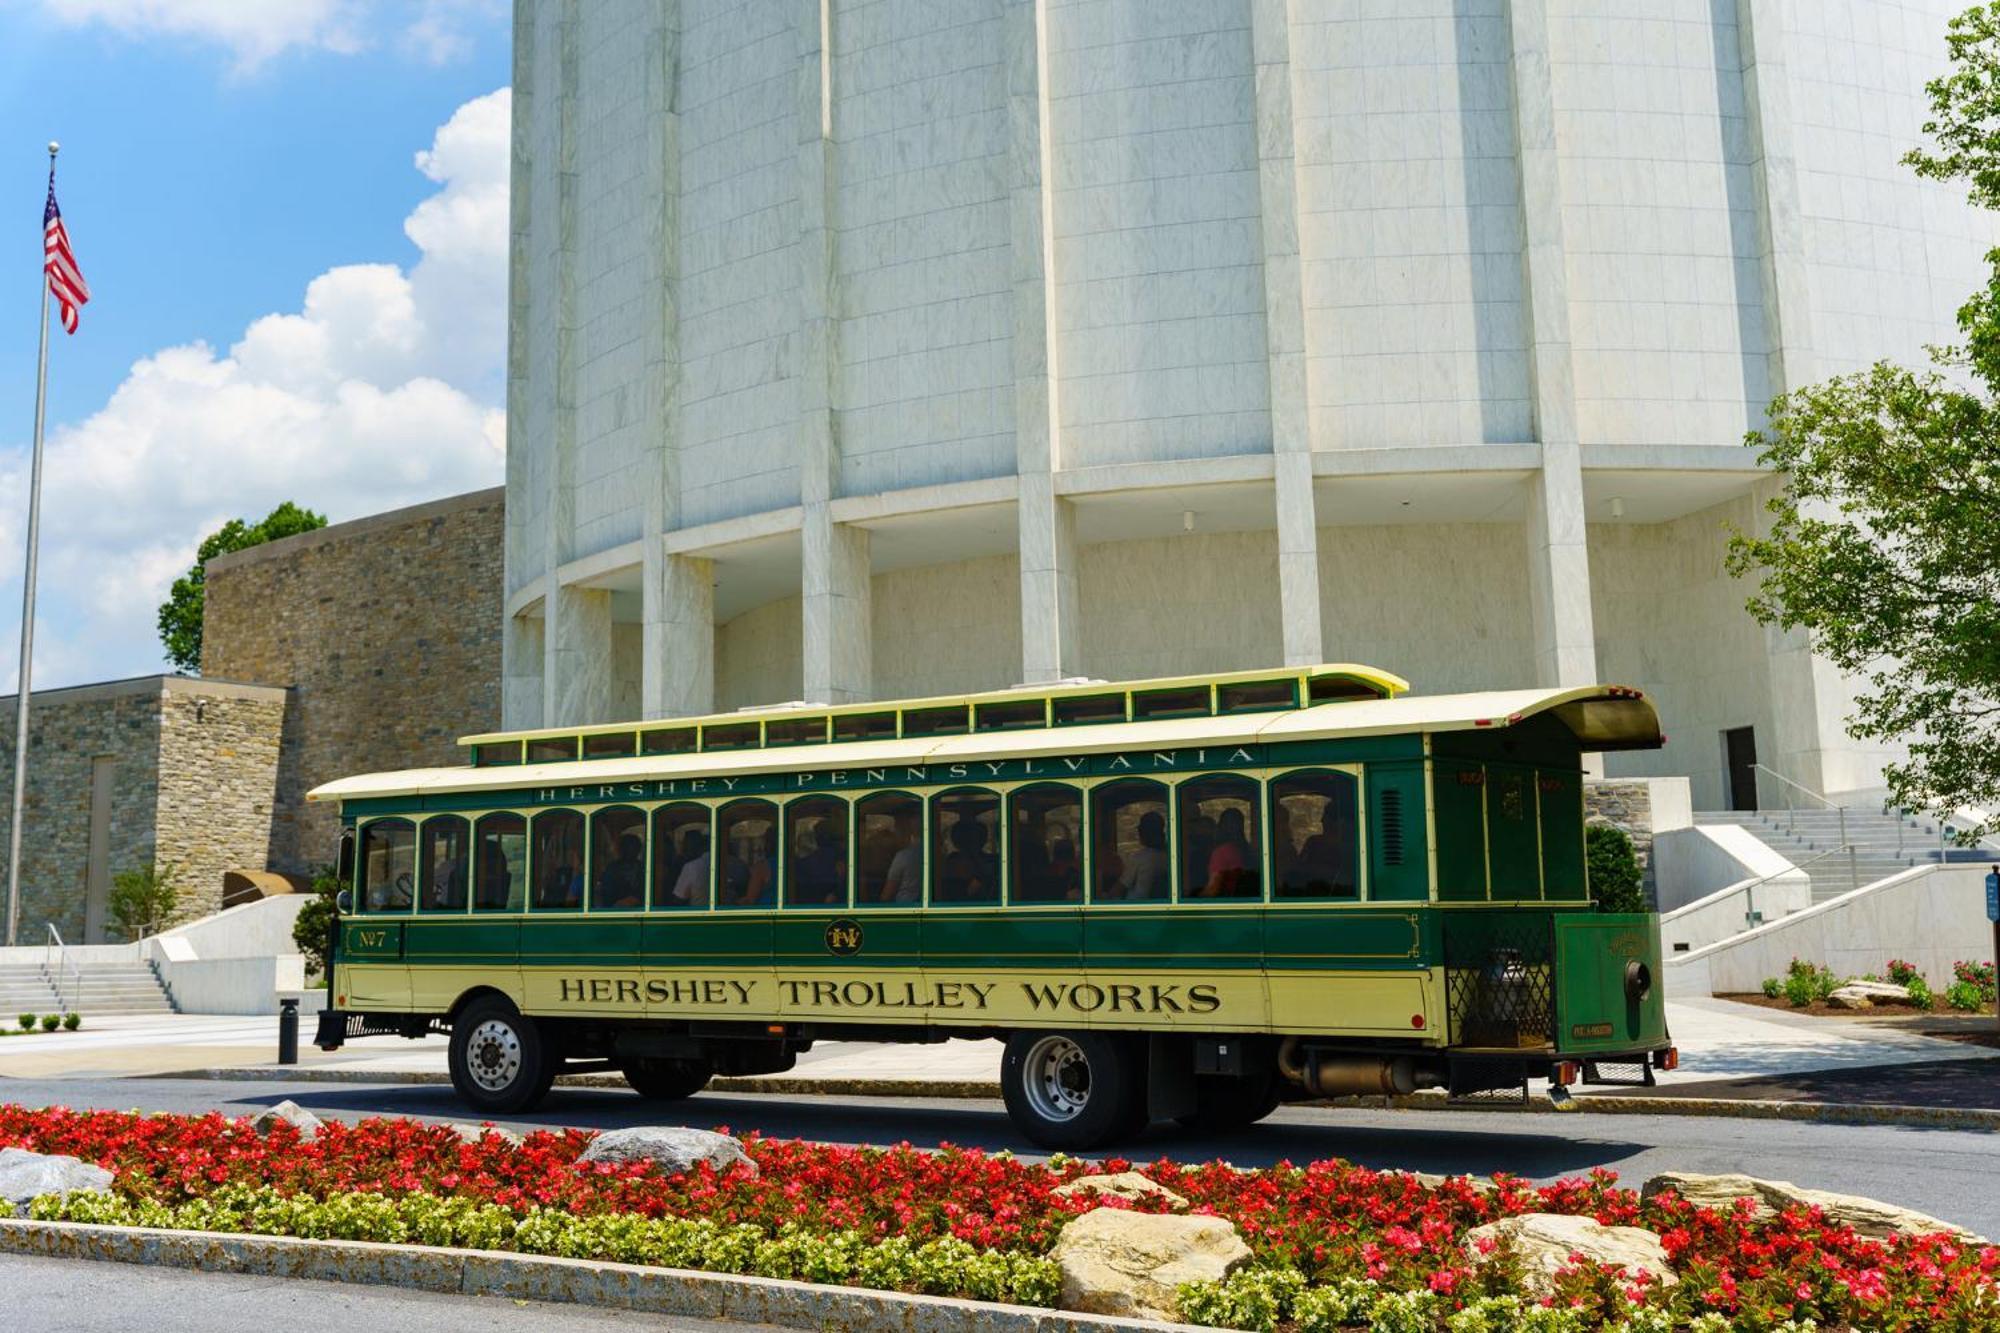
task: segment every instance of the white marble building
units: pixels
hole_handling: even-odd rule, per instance
[[[1742,442],[1774,393],[1942,339],[1995,237],[1954,192],[1918,183],[1896,160],[1918,138],[1924,80],[1941,67],[1948,0],[516,0],[505,722],[523,727],[658,716],[793,699],[834,701],[1323,660],[1376,662],[1432,691],[1609,679],[1652,691],[1673,736],[1665,752],[1612,758],[1612,772],[1690,774],[1698,806],[1725,802],[1724,730],[1752,727],[1758,759],[1819,790],[1859,793],[1879,783],[1879,759],[1843,736],[1844,684],[1796,642],[1755,626],[1720,562],[1730,524],[1754,525],[1771,484]]]

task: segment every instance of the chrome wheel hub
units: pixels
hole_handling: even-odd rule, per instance
[[[467,1046],[467,1067],[472,1081],[483,1090],[497,1093],[505,1090],[517,1079],[522,1066],[522,1049],[519,1035],[511,1025],[501,1019],[489,1019],[474,1029]]]
[[[1089,1101],[1091,1090],[1091,1074],[1088,1060],[1076,1043],[1066,1037],[1046,1035],[1031,1047],[1024,1065],[1025,1093],[1037,1115],[1046,1121],[1059,1122],[1071,1120],[1083,1112]]]

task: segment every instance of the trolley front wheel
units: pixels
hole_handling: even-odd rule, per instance
[[[500,996],[485,996],[471,1002],[454,1022],[449,1051],[449,1068],[454,1088],[467,1103],[482,1111],[509,1113],[529,1109],[543,1099],[553,1081],[559,1060],[548,1048],[537,1024]]]

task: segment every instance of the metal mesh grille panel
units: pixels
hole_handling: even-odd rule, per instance
[[[1447,995],[1452,1043],[1459,1046],[1518,1049],[1549,1045],[1553,1030],[1554,939],[1552,918],[1544,913],[1470,912],[1449,914],[1443,924]]]

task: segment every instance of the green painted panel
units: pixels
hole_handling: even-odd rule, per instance
[[[379,961],[400,959],[403,955],[404,922],[365,919],[343,921],[340,954],[342,959],[353,961]]]
[[[1426,902],[1430,896],[1428,853],[1425,831],[1424,769],[1421,761],[1371,764],[1366,771],[1366,807],[1370,824],[1368,841],[1369,877],[1366,897],[1371,901]]]
[[[923,930],[919,915],[914,912],[853,914],[843,911],[787,911],[773,919],[773,954],[778,963],[789,966],[820,965],[831,967],[912,967],[920,965]]]
[[[447,918],[415,919],[405,927],[405,957],[414,964],[492,965],[501,966],[514,964],[518,958],[522,927],[518,918]]]
[[[642,965],[643,936],[641,919],[635,915],[602,917],[540,915],[522,925],[519,958],[522,965],[588,965],[608,967],[636,967]]]
[[[1661,968],[1659,921],[1654,914],[1560,913],[1555,918],[1557,974],[1557,1046],[1565,1054],[1656,1049],[1667,1043]],[[1628,995],[1625,980],[1628,966],[1635,961],[1650,969],[1652,988],[1642,999]]]
[[[773,947],[773,919],[767,915],[691,912],[648,914],[642,925],[644,962],[648,967],[705,966],[769,966]]]
[[[1580,771],[1554,771],[1544,768],[1537,775],[1540,810],[1543,883],[1544,898],[1551,900],[1581,900],[1588,897],[1584,852],[1583,788]]]
[[[958,909],[925,913],[922,918],[922,947],[925,963],[942,969],[956,967],[1075,968],[1082,958],[1083,915],[1080,909],[1015,909]]]
[[[1433,762],[1436,836],[1438,853],[1438,896],[1443,902],[1475,902],[1488,900],[1484,810],[1485,768],[1480,763],[1440,758]]]
[[[1274,742],[1263,747],[1268,767],[1293,767],[1309,765],[1366,763],[1421,758],[1423,754],[1423,737],[1419,734],[1411,734],[1305,741]]]
[[[1538,901],[1542,898],[1536,771],[1522,765],[1494,763],[1487,766],[1485,785],[1489,872],[1491,876],[1490,897],[1495,901]]]
[[[1157,910],[1109,910],[1090,913],[1083,923],[1085,967],[1094,969],[1215,967],[1254,969],[1260,967],[1264,943],[1260,909],[1201,911],[1163,907]]]
[[[1263,922],[1265,963],[1270,971],[1303,970],[1333,966],[1342,968],[1389,967],[1405,969],[1427,965],[1425,917],[1435,914],[1423,906],[1413,905],[1409,909],[1389,911],[1346,910],[1268,912]]]
[[[1434,757],[1454,757],[1570,768],[1579,766],[1580,747],[1567,726],[1551,714],[1543,713],[1512,726],[1434,733],[1432,752]]]

